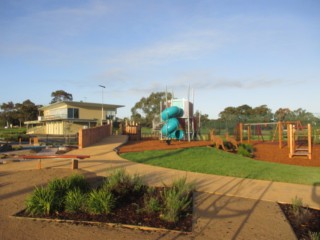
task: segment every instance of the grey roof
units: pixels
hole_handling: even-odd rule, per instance
[[[90,108],[101,108],[102,106],[102,104],[100,103],[79,102],[72,101],[61,101],[63,102],[58,102],[39,108],[39,110],[44,110],[48,108],[52,108],[53,107],[67,104],[67,105],[75,107]],[[103,104],[103,106],[106,109],[116,109],[122,107],[124,107],[124,105],[107,104]]]

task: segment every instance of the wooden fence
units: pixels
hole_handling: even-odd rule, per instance
[[[87,147],[95,143],[108,136],[111,136],[112,134],[112,122],[109,122],[111,123],[101,126],[92,128],[84,129],[80,129],[79,132],[78,145],[80,150],[81,149]]]

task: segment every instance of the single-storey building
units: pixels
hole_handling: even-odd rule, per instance
[[[105,124],[109,121],[115,120],[117,109],[125,106],[121,105],[105,104],[83,102],[67,101],[61,101],[63,102],[58,102],[39,108],[39,113],[38,120],[34,121],[28,121],[24,123],[27,127],[27,134],[52,134],[56,135],[75,134],[79,132],[79,128],[89,128],[97,126],[103,124]]]

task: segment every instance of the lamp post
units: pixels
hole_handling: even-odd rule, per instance
[[[102,88],[102,106],[101,121],[101,127],[103,125],[103,121],[104,117],[103,118],[104,114],[103,99],[103,89],[106,87],[102,85],[100,85],[98,86]]]

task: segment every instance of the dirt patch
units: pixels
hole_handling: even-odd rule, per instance
[[[255,149],[255,159],[258,160],[272,162],[287,164],[305,166],[320,166],[320,145],[312,145],[312,159],[310,160],[306,157],[297,157],[289,158],[289,149],[287,145],[280,149],[278,143],[268,142],[254,142],[253,145]],[[135,152],[139,152],[149,150],[165,150],[206,146],[211,146],[214,144],[209,141],[171,141],[171,144],[167,144],[165,141],[153,140],[144,140],[142,141],[130,141],[125,145],[121,146],[119,149],[119,153]]]

